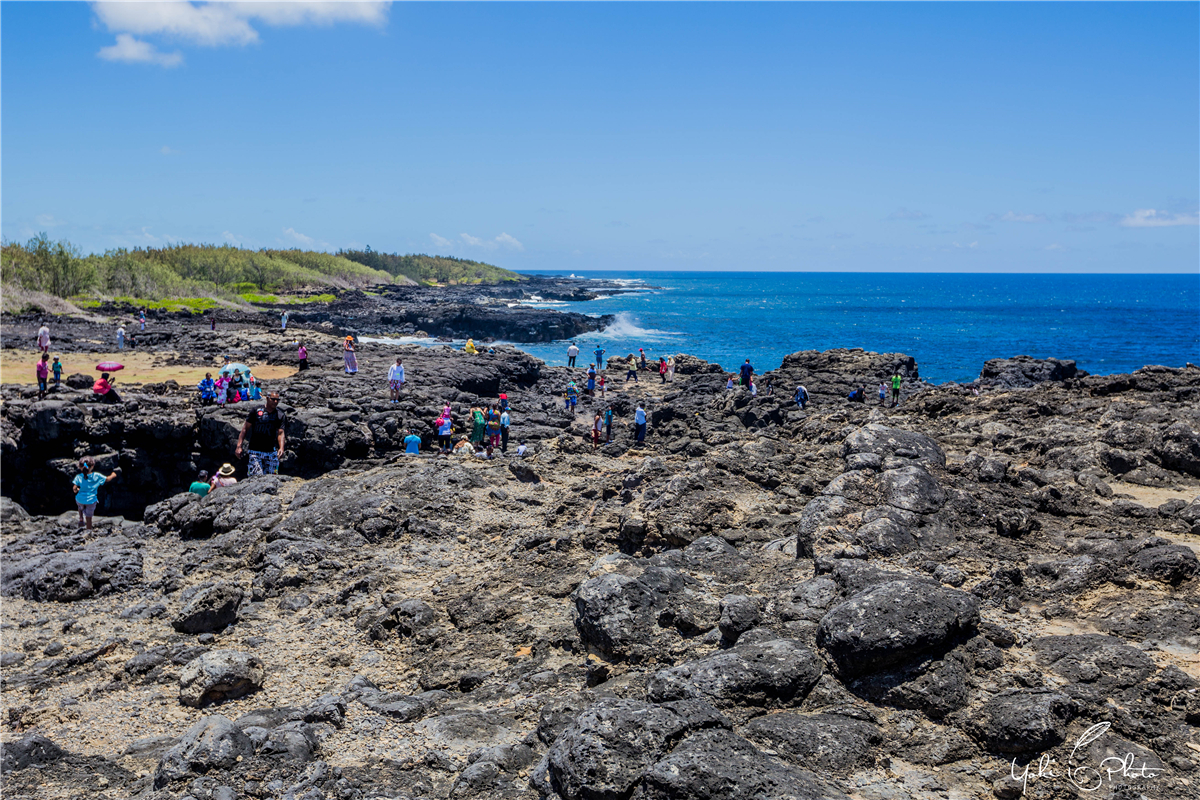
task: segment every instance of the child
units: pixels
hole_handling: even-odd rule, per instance
[[[606,380],[605,376],[601,375],[598,379],[598,388],[602,399],[605,396],[606,388]]]
[[[732,391],[735,385],[734,380],[732,375],[730,375],[727,381],[726,388],[727,391]]]
[[[228,385],[229,381],[225,373],[220,373],[215,381],[216,399],[217,405],[222,407],[226,405],[228,390]]]
[[[51,369],[53,373],[55,387],[60,387],[63,368],[58,357],[54,357]]]
[[[527,451],[527,447],[526,443],[522,440],[519,444],[516,451],[518,457],[523,457]]]

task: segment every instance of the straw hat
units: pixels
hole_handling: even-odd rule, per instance
[[[235,473],[235,469],[230,463],[225,463],[218,471],[218,475],[222,477],[232,477]]]

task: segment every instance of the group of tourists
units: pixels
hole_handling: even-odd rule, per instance
[[[231,372],[221,371],[214,380],[211,373],[206,373],[204,379],[197,385],[202,405],[213,405],[224,406],[228,403],[235,403],[262,399],[261,390],[256,379],[248,369],[243,373],[240,367],[235,367]]]
[[[891,406],[896,407],[899,403],[900,393],[903,379],[898,369],[890,379],[891,399]],[[860,385],[857,389],[853,389],[848,395],[849,402],[865,403],[867,394],[866,387]],[[889,384],[888,380],[879,384],[877,388],[878,405],[883,406],[887,403]]]

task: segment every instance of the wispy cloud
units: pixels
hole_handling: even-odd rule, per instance
[[[101,58],[111,62],[150,64],[170,68],[176,67],[183,63],[183,54],[177,51],[169,53],[161,52],[152,44],[138,39],[127,33],[117,34],[116,44],[100,49],[97,55]]]
[[[1154,227],[1195,226],[1200,225],[1200,216],[1196,213],[1174,213],[1152,209],[1139,209],[1121,219],[1119,224],[1124,227]]]
[[[986,219],[991,222],[997,221],[1027,223],[1045,223],[1049,221],[1049,217],[1045,214],[1039,213],[1021,213],[1010,211],[1003,214],[989,214]]]
[[[179,153],[179,151],[164,145],[159,151],[162,155],[166,156],[175,155]]]
[[[524,251],[524,245],[514,237],[506,233],[502,233],[493,240],[499,246],[513,249],[519,251]]]
[[[1045,246],[1044,250],[1048,251],[1057,252],[1065,252],[1068,248],[1059,243],[1052,243],[1046,246]]]
[[[927,219],[930,215],[924,212],[917,210],[912,210],[902,207],[888,215],[888,220],[896,220],[911,221]]]
[[[151,43],[144,41],[145,37],[163,37],[193,45],[206,47],[250,45],[260,40],[255,25],[278,26],[329,25],[341,23],[362,24],[379,27],[386,23],[391,2],[93,2],[92,8],[99,22],[118,37],[116,44],[102,49],[98,55],[109,60],[131,63],[148,63],[168,67],[178,66],[183,60],[182,52],[162,53]]]
[[[302,244],[307,246],[315,244],[316,240],[308,236],[297,231],[293,227],[289,227],[282,230],[284,234],[297,243]]]
[[[461,233],[457,240],[448,239],[435,233],[430,233],[431,239],[436,246],[442,248],[463,247],[493,251],[503,249],[518,251],[524,251],[525,247],[519,240],[507,233],[502,233],[491,239],[486,239],[466,233]]]
[[[42,214],[35,217],[35,221],[38,226],[43,229],[49,229],[62,226],[67,223],[62,220],[60,220],[50,214]]]
[[[242,240],[237,236],[229,231],[224,231],[222,234],[223,239],[228,242],[236,246],[240,245]]]

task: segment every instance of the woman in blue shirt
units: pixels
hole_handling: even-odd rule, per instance
[[[102,486],[118,477],[121,471],[118,466],[111,475],[105,476],[94,472],[94,459],[85,456],[80,463],[82,472],[73,479],[73,490],[79,512],[79,527],[91,530],[94,511],[98,502],[98,489]]]

